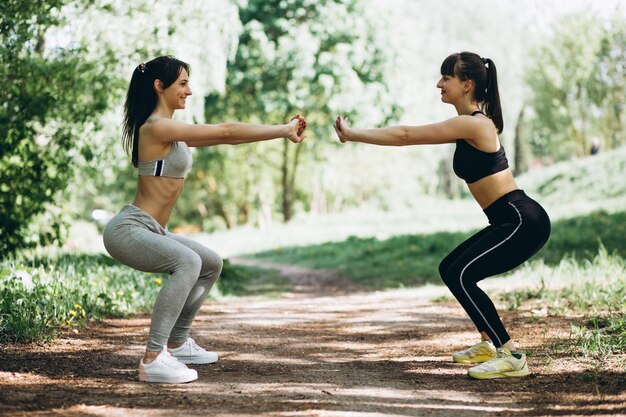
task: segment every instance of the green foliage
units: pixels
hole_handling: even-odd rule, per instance
[[[97,117],[108,105],[107,91],[109,78],[106,73],[102,73],[101,62],[84,60],[79,49],[57,49],[48,51],[44,49],[44,34],[50,27],[60,24],[58,9],[66,2],[23,2],[7,1],[0,4],[0,41],[0,78],[4,81],[0,86],[0,197],[2,208],[0,215],[0,256],[5,256],[20,248],[40,243],[51,243],[62,236],[62,222],[60,216],[51,216],[46,219],[46,226],[35,231],[29,230],[29,226],[37,215],[43,213],[65,188],[75,172],[72,162],[80,154],[84,160],[91,160],[92,156],[88,145],[78,146],[78,138],[97,124]]]
[[[169,277],[162,274],[146,274],[122,265],[105,255],[75,255],[65,254],[55,257],[46,257],[29,260],[23,257],[0,261],[0,342],[26,342],[46,340],[56,337],[59,331],[70,330],[82,326],[89,320],[98,320],[109,317],[123,317],[133,314],[150,311],[161,287]],[[272,294],[284,286],[284,279],[274,272],[246,268],[234,267],[225,260],[223,272],[218,284],[222,294]]]
[[[519,178],[518,182],[530,195],[537,196],[541,202],[561,204],[579,201],[597,202],[596,206],[602,206],[601,201],[607,199],[612,199],[626,196],[626,146],[618,149],[593,156],[559,163],[539,170],[532,171]]]
[[[624,128],[626,123],[626,113],[624,109],[624,97],[626,97],[626,24],[616,19],[611,24],[604,34],[601,40],[592,76],[588,87],[590,98],[596,107],[603,110],[598,116],[597,131],[607,149],[612,149],[624,145],[626,141],[626,132]]]
[[[0,36],[2,40],[3,48],[8,54],[16,55],[21,53],[25,44],[30,44],[30,48],[36,48],[41,46],[37,44],[43,40],[43,36],[47,28],[59,24],[58,10],[67,3],[67,0],[53,0],[43,3],[36,0],[5,0],[0,5]]]
[[[44,121],[32,122],[25,118],[23,123],[32,125],[40,142],[53,146],[53,141],[49,139],[56,131],[65,132],[71,150],[67,152],[65,148],[42,155],[42,145],[29,145],[40,152],[47,165],[60,166],[59,184],[49,185],[45,181],[30,181],[34,174],[15,180],[18,173],[13,170],[7,178],[0,167],[0,178],[18,191],[32,187],[32,201],[28,201],[21,217],[3,219],[14,227],[31,228],[17,234],[26,235],[24,244],[46,243],[58,239],[61,234],[60,221],[77,215],[87,219],[94,208],[116,211],[135,196],[136,175],[120,145],[120,112],[132,70],[141,62],[162,54],[174,54],[193,65],[193,94],[187,102],[187,110],[176,116],[187,121],[203,121],[204,97],[207,92],[222,89],[226,60],[234,52],[240,27],[236,7],[228,0],[183,0],[154,7],[154,1],[140,0],[131,2],[95,0],[37,2],[29,0],[0,2],[3,28],[11,31],[10,40],[2,45],[2,74],[10,70],[12,79],[19,78],[20,84],[6,82],[0,89],[0,103],[6,106],[4,91],[10,88],[30,88],[21,95],[29,99],[14,115],[43,112],[53,100],[53,113]],[[40,59],[39,72],[24,73],[23,61],[29,58]],[[49,191],[54,199],[41,197],[38,187]],[[41,212],[41,203],[47,212],[35,217],[29,217],[29,212]],[[89,100],[102,103],[103,107],[96,111]],[[7,52],[10,46],[19,60]],[[12,107],[0,108],[0,115],[6,110]],[[89,123],[76,122],[81,117]],[[63,164],[54,161],[65,157]],[[20,237],[12,233],[11,240]],[[50,68],[52,60],[57,67]],[[54,193],[59,188],[63,193]]]
[[[138,312],[148,311],[157,295],[164,277],[144,274],[121,265],[104,255],[63,255],[56,258],[45,258],[28,261],[24,259],[7,260],[1,264],[0,283],[0,341],[25,342],[49,339],[55,337],[57,328],[69,328],[83,324],[87,320],[108,317],[119,317]]]
[[[338,112],[349,113],[354,119],[368,117],[370,121],[384,122],[397,113],[397,107],[389,102],[391,98],[387,90],[388,74],[394,62],[391,50],[385,46],[373,24],[381,19],[368,13],[364,0],[272,1],[251,0],[239,2],[239,14],[243,28],[234,60],[227,67],[226,85],[223,93],[210,94],[206,100],[206,120],[212,123],[234,120],[257,123],[284,123],[297,112],[305,114],[308,121],[307,136],[319,140],[309,140],[297,146],[279,141],[221,149],[200,149],[196,152],[195,173],[189,180],[187,187],[194,190],[182,197],[185,206],[192,209],[196,207],[219,216],[228,227],[237,224],[258,221],[255,217],[281,213],[285,220],[291,219],[299,202],[305,209],[309,203],[311,173],[324,157],[324,149],[335,146],[318,139],[332,136],[332,120]],[[359,102],[354,101],[354,96],[361,96]]]
[[[531,107],[534,113],[531,125],[534,154],[561,159],[588,154],[591,138],[600,134],[606,148],[611,149],[624,144],[626,137],[623,131],[623,100],[626,83],[626,76],[623,70],[626,60],[626,55],[623,41],[626,35],[626,26],[622,20],[616,19],[605,25],[595,18],[584,15],[571,15],[561,20],[557,26],[554,35],[532,53],[532,62],[527,68],[526,79],[531,91]]]

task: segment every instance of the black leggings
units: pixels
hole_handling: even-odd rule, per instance
[[[481,279],[509,271],[518,266],[535,254],[547,241],[550,234],[550,220],[544,209],[521,190],[515,190],[501,197],[484,210],[491,224],[462,243],[443,259],[439,267],[440,274],[444,282],[463,307],[476,326],[479,332],[486,332],[497,348],[508,342],[510,338],[499,317],[493,303],[477,284]]]

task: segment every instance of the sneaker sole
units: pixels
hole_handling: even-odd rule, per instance
[[[485,362],[494,358],[496,356],[478,356],[473,358],[461,359],[453,357],[453,361],[457,363],[471,364],[476,363],[481,363]]]
[[[163,376],[159,375],[155,376],[150,376],[143,373],[139,373],[139,381],[143,382],[156,383],[175,384],[179,384],[191,382],[198,379],[197,371],[196,373],[195,369],[192,375],[191,372],[189,375],[185,376],[174,377],[170,376]]]
[[[505,372],[499,373],[497,372],[485,374],[474,374],[468,371],[468,374],[471,378],[483,380],[487,379],[508,378],[513,378],[522,377],[530,375],[529,369],[523,369],[518,371]]]

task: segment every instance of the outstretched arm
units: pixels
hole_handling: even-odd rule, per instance
[[[154,132],[152,136],[156,139],[163,142],[184,141],[190,147],[210,146],[224,144],[241,144],[280,138],[287,138],[295,143],[299,143],[305,138],[302,134],[306,125],[304,118],[297,116],[285,125],[267,125],[232,122],[217,124],[189,124],[170,119],[160,119],[153,124]]]
[[[397,146],[450,143],[460,139],[473,139],[479,136],[480,122],[475,118],[463,115],[455,117],[439,123],[417,126],[394,126],[385,128],[367,129],[352,129],[342,116],[337,117],[334,127],[341,142],[353,141],[386,146]]]

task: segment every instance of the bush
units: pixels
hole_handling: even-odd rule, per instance
[[[88,61],[78,49],[57,49],[46,52],[43,47],[46,29],[60,25],[57,11],[68,1],[56,0],[46,2],[0,1],[0,79],[5,80],[0,86],[0,205],[0,257],[7,256],[21,248],[56,242],[63,237],[63,218],[53,208],[60,192],[64,190],[80,164],[93,158],[89,141],[80,139],[98,125],[98,117],[108,106],[114,79],[112,75],[102,71],[99,62]],[[28,228],[41,213],[48,213],[44,228]]]
[[[157,275],[138,272],[116,262],[104,255],[65,255],[54,258],[46,258],[23,262],[14,259],[2,263],[0,271],[0,342],[27,342],[50,339],[56,336],[56,331],[60,328],[71,328],[82,325],[88,320],[109,317],[122,317],[133,313],[149,311],[165,277]]]

